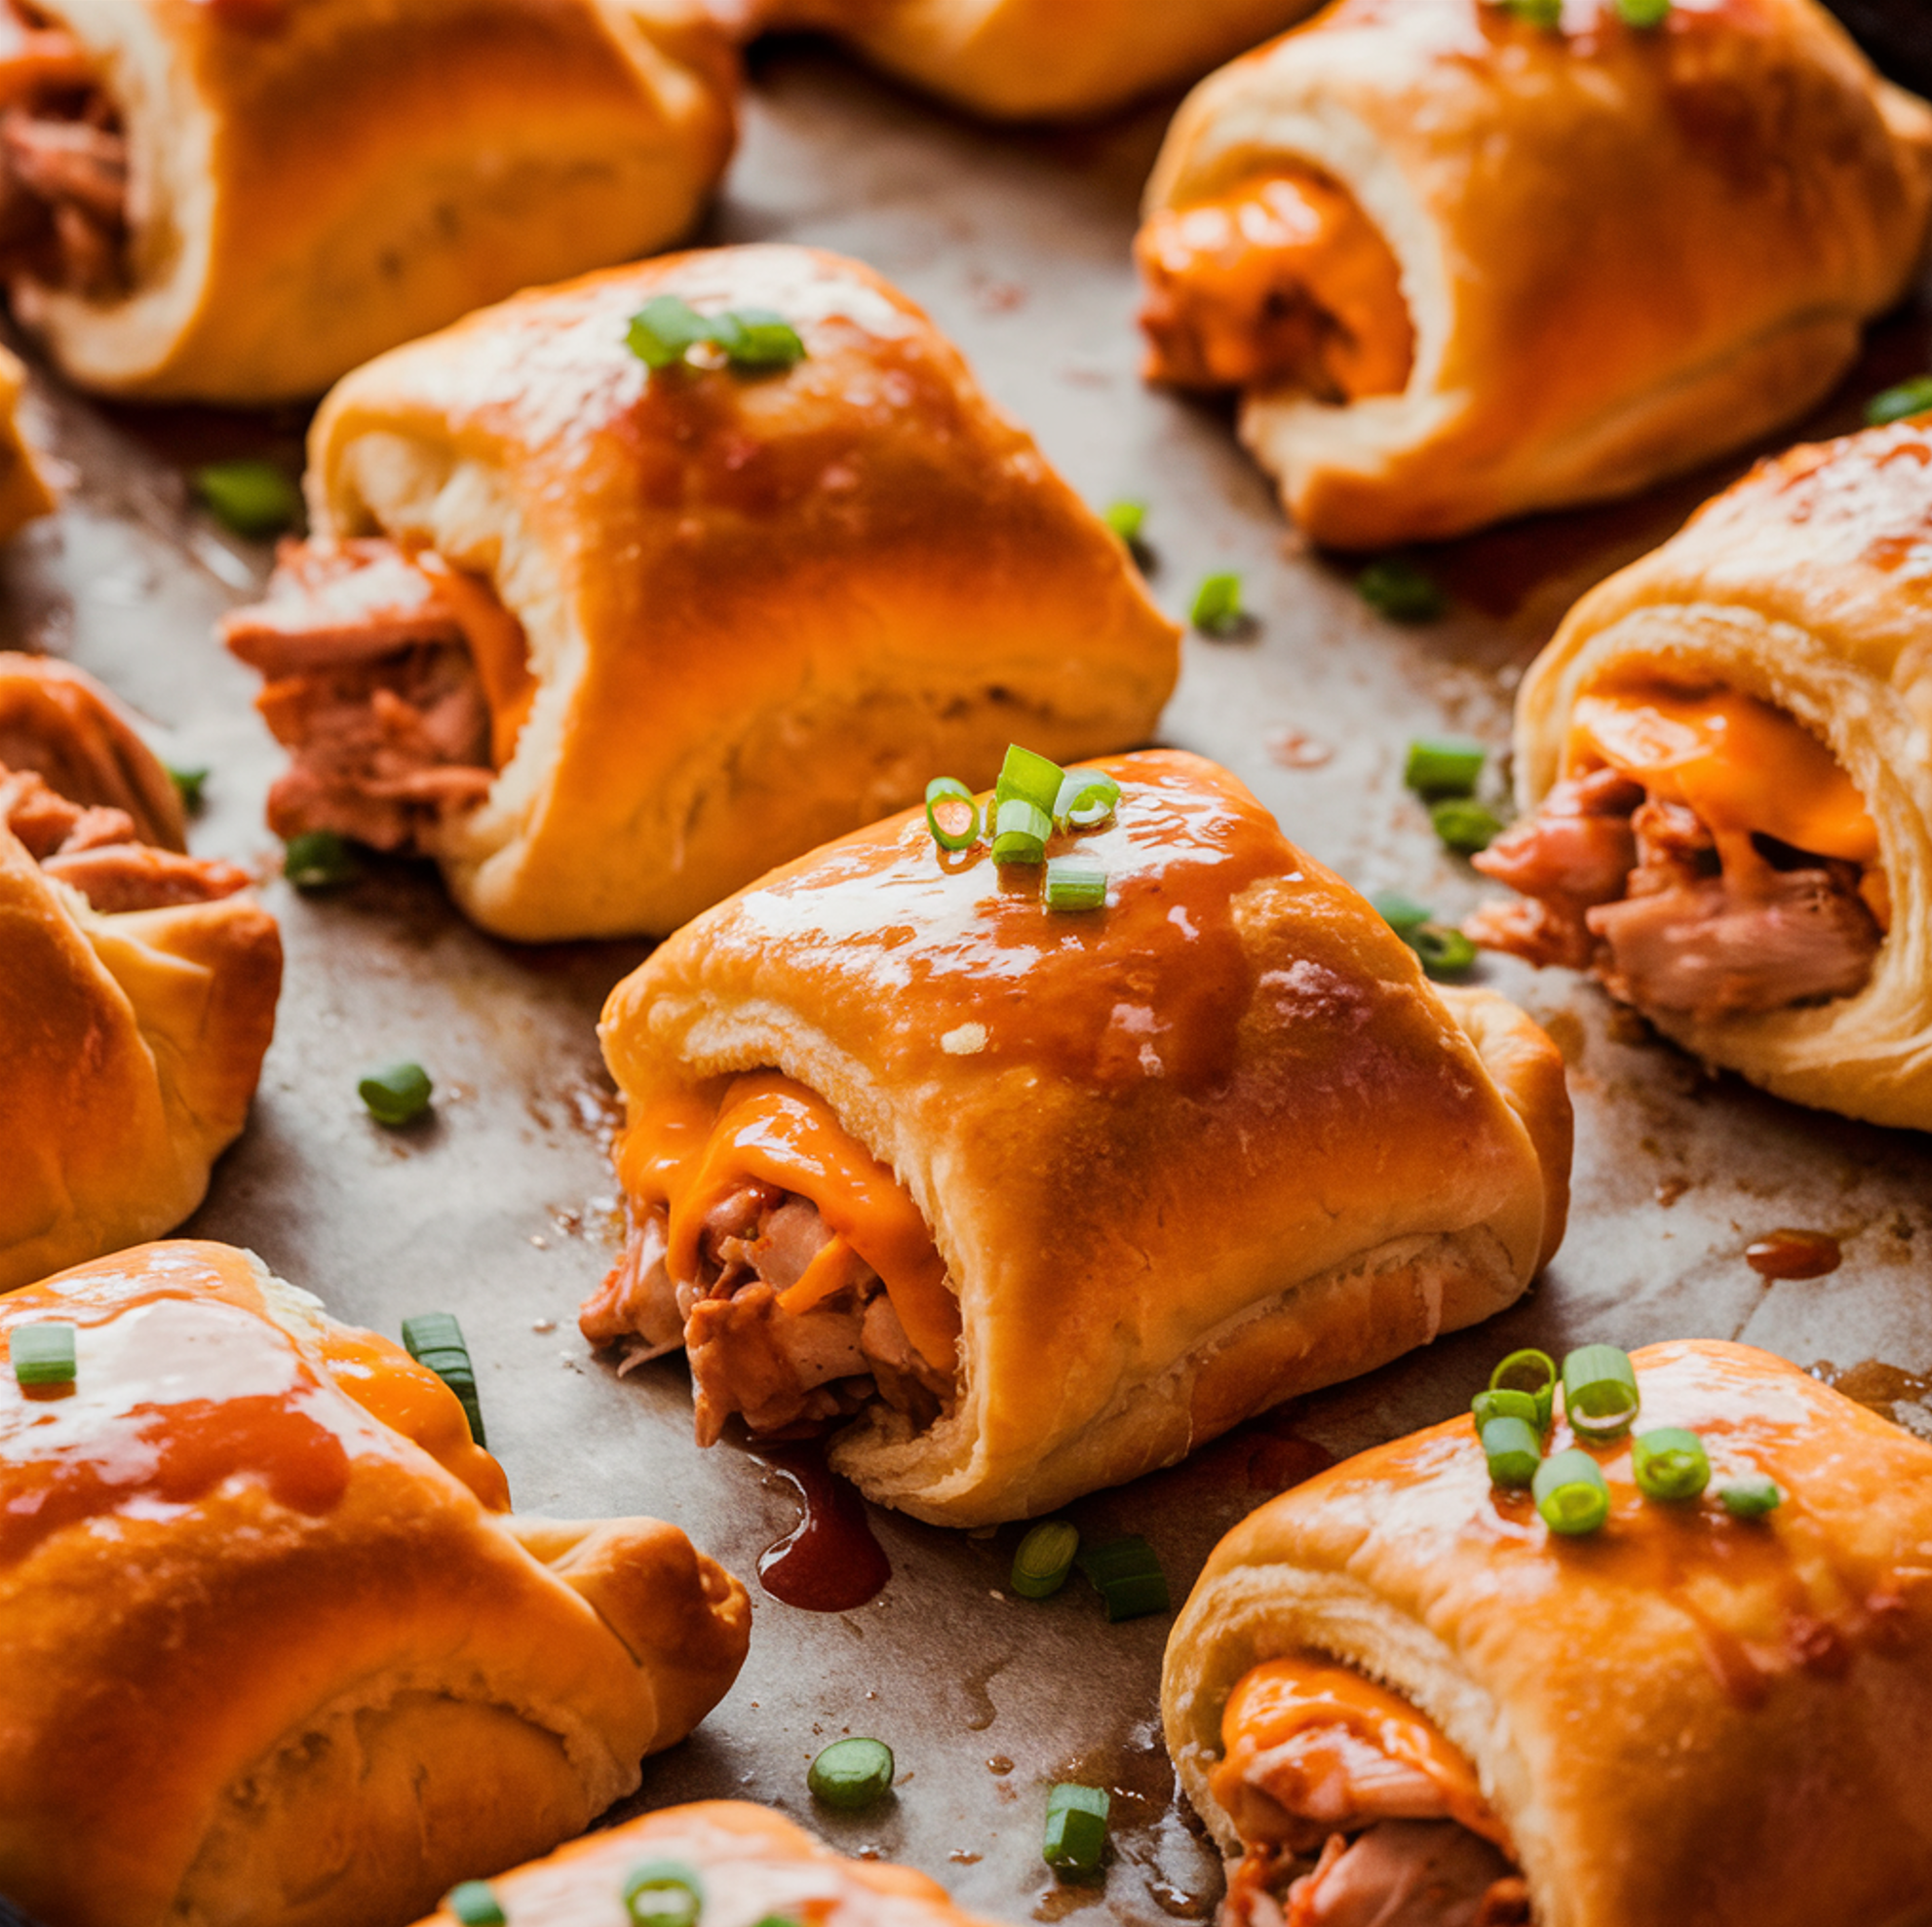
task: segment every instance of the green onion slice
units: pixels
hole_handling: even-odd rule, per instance
[[[1547,1428],[1547,1407],[1540,1406],[1534,1395],[1529,1392],[1512,1389],[1491,1389],[1477,1394],[1472,1401],[1472,1412],[1479,1431],[1491,1419],[1505,1416],[1521,1419],[1540,1432]]]
[[[1061,1590],[1071,1570],[1081,1536],[1075,1526],[1067,1521],[1051,1521],[1034,1525],[1022,1540],[1014,1558],[1009,1582],[1012,1591],[1022,1597],[1036,1599],[1046,1599]]]
[[[190,813],[198,810],[203,803],[205,786],[212,772],[208,766],[177,767],[171,765],[163,765],[184,807]]]
[[[217,520],[233,532],[251,539],[262,539],[290,530],[300,519],[303,501],[297,483],[277,464],[252,457],[212,462],[195,469],[190,482],[194,495]]]
[[[973,792],[962,783],[953,778],[934,778],[925,788],[925,805],[928,827],[935,841],[947,852],[959,852],[972,847],[979,839],[981,829],[979,806]],[[941,809],[959,827],[948,829],[941,820]]]
[[[302,832],[288,842],[285,853],[284,875],[296,889],[307,892],[328,889],[355,881],[361,868],[346,840],[331,830]]]
[[[1200,583],[1190,608],[1190,622],[1195,629],[1210,636],[1225,636],[1237,629],[1243,621],[1242,577],[1237,572],[1223,571],[1209,574]]]
[[[1009,745],[995,788],[995,802],[1002,803],[1015,799],[1026,801],[1051,818],[1056,809],[1066,773],[1051,759],[1014,744]]]
[[[734,366],[763,369],[789,367],[805,358],[807,351],[794,328],[776,312],[758,307],[726,311],[714,319],[711,337]]]
[[[1116,811],[1122,793],[1119,784],[1102,772],[1075,768],[1065,773],[1051,808],[1057,824],[1075,829],[1094,829],[1106,822]]]
[[[1140,1535],[1130,1535],[1079,1553],[1076,1563],[1101,1597],[1110,1623],[1170,1609],[1169,1588],[1157,1557],[1148,1541]]]
[[[1045,870],[1045,902],[1047,909],[1057,912],[1080,912],[1105,907],[1108,874],[1104,867],[1086,859],[1075,856],[1048,860]]]
[[[1120,500],[1109,504],[1102,513],[1102,520],[1112,531],[1131,547],[1140,542],[1148,507],[1144,501],[1133,500]]]
[[[1641,1403],[1633,1366],[1627,1353],[1607,1345],[1590,1345],[1569,1352],[1565,1358],[1562,1374],[1566,1417],[1577,1437],[1601,1444],[1619,1438],[1628,1431],[1638,1414]]]
[[[1874,397],[1865,405],[1864,418],[1867,426],[1880,426],[1911,417],[1932,408],[1932,374],[1924,374],[1891,387]]]
[[[1426,973],[1432,978],[1458,975],[1473,966],[1477,956],[1476,946],[1462,932],[1454,927],[1431,922],[1418,927],[1410,941]]]
[[[1519,1415],[1495,1415],[1482,1425],[1480,1436],[1493,1484],[1507,1488],[1522,1488],[1530,1485],[1541,1465],[1542,1435],[1531,1421]]]
[[[695,1927],[703,1911],[703,1885],[697,1870],[684,1864],[669,1860],[656,1860],[638,1865],[626,1877],[621,1892],[628,1918],[636,1927]]]
[[[1425,623],[1439,619],[1448,611],[1448,597],[1433,578],[1413,563],[1395,558],[1385,558],[1368,564],[1356,577],[1356,588],[1363,599],[1388,619],[1405,623]]]
[[[1551,1531],[1567,1537],[1598,1531],[1608,1519],[1610,1502],[1607,1484],[1600,1467],[1587,1451],[1570,1447],[1544,1460],[1534,1475],[1531,1490],[1539,1513]]]
[[[1482,744],[1466,738],[1429,738],[1412,740],[1407,752],[1404,776],[1406,786],[1421,794],[1440,797],[1468,796],[1474,791],[1487,759],[1488,750]]]
[[[1433,920],[1433,910],[1399,892],[1384,891],[1373,894],[1370,899],[1372,906],[1405,943],[1410,943],[1418,931]]]
[[[77,1376],[77,1327],[69,1321],[47,1321],[22,1324],[14,1328],[9,1335],[10,1358],[17,1382],[22,1387],[72,1384]]]
[[[1616,8],[1619,16],[1626,24],[1641,29],[1653,28],[1661,24],[1671,12],[1673,0],[1616,0]]]
[[[1051,814],[1024,798],[1012,797],[997,804],[991,849],[995,862],[1002,864],[1039,864],[1044,860],[1045,846],[1053,828]]]
[[[1782,1504],[1784,1495],[1775,1482],[1766,1475],[1753,1474],[1731,1480],[1719,1488],[1718,1496],[1727,1512],[1740,1519],[1756,1519],[1763,1516]]]
[[[422,1067],[413,1061],[400,1061],[364,1075],[358,1082],[358,1094],[371,1116],[390,1129],[407,1125],[423,1115],[431,1106],[434,1084]]]
[[[402,1326],[403,1344],[412,1357],[443,1379],[463,1405],[474,1441],[480,1445],[486,1445],[473,1364],[460,1325],[453,1315],[445,1312],[431,1312],[404,1319]]]
[[[466,1927],[507,1927],[506,1915],[490,1883],[482,1879],[462,1882],[450,1890],[444,1903],[445,1910]]]
[[[1555,1390],[1559,1376],[1557,1365],[1548,1354],[1532,1348],[1520,1350],[1508,1355],[1492,1371],[1489,1387],[1491,1391],[1513,1390],[1526,1393],[1536,1401],[1538,1426],[1547,1432],[1552,1420]]]
[[[1084,1874],[1096,1871],[1101,1865],[1107,1842],[1110,1796],[1106,1790],[1070,1783],[1057,1784],[1048,1794],[1042,1858],[1060,1872]]]
[[[1695,1433],[1683,1428],[1662,1427],[1638,1435],[1632,1442],[1634,1478],[1639,1489],[1649,1500],[1678,1501],[1698,1498],[1710,1481],[1711,1470],[1705,1448]]]
[[[1485,805],[1470,798],[1452,797],[1437,801],[1430,808],[1431,824],[1444,846],[1457,854],[1470,855],[1486,849],[1504,829],[1500,819]]]
[[[1554,28],[1562,24],[1563,0],[1503,0],[1507,9],[1522,19],[1536,26]]]
[[[625,338],[630,351],[653,369],[662,369],[681,361],[690,348],[712,338],[712,325],[678,296],[668,294],[655,297],[630,318]]]
[[[826,1805],[841,1810],[856,1810],[874,1804],[892,1789],[896,1765],[891,1749],[877,1739],[854,1737],[832,1743],[813,1759],[807,1777],[810,1793]]]

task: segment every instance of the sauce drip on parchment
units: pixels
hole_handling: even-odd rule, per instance
[[[1745,1250],[1746,1263],[1767,1280],[1805,1280],[1825,1276],[1837,1269],[1843,1261],[1839,1242],[1825,1232],[1781,1227],[1751,1243]]]
[[[784,1603],[806,1610],[828,1612],[849,1611],[876,1597],[891,1577],[891,1562],[871,1531],[862,1499],[848,1482],[830,1470],[816,1443],[761,1445],[756,1455],[795,1488],[803,1507],[803,1517],[791,1532],[768,1548],[757,1564],[764,1589]]]

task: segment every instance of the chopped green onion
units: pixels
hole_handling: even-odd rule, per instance
[[[681,361],[690,348],[711,339],[711,325],[678,296],[667,294],[655,297],[630,318],[625,340],[630,351],[653,369],[662,369]]]
[[[795,1916],[778,1913],[771,1913],[760,1917],[753,1927],[803,1927],[803,1923]]]
[[[755,368],[788,367],[806,357],[806,350],[794,328],[774,311],[753,307],[704,317],[677,295],[658,295],[630,318],[625,338],[628,348],[655,371],[681,363],[691,348],[705,343],[717,347],[733,366]]]
[[[1170,1598],[1167,1581],[1151,1545],[1141,1535],[1131,1535],[1080,1552],[1076,1563],[1101,1597],[1110,1623],[1169,1609]]]
[[[1490,1389],[1477,1394],[1472,1401],[1472,1412],[1479,1431],[1492,1419],[1505,1416],[1518,1418],[1541,1432],[1547,1429],[1549,1407],[1541,1404],[1531,1392],[1512,1389]]]
[[[1099,827],[1115,813],[1122,793],[1118,782],[1101,772],[1075,768],[1065,773],[1051,811],[1058,825],[1078,830]]]
[[[734,366],[755,368],[790,367],[806,357],[806,349],[795,329],[778,313],[757,307],[726,311],[714,318],[711,337]]]
[[[490,1883],[482,1879],[462,1882],[449,1892],[444,1903],[445,1909],[466,1927],[507,1927],[506,1916]]]
[[[1056,809],[1065,778],[1065,772],[1053,760],[1015,744],[1009,744],[994,790],[996,803],[1017,799],[1028,802],[1051,818]]]
[[[1010,1589],[1021,1597],[1037,1599],[1051,1597],[1062,1588],[1071,1569],[1079,1542],[1079,1531],[1066,1521],[1053,1521],[1034,1525],[1024,1537],[1016,1553],[1010,1574]]]
[[[621,1891],[627,1916],[633,1927],[695,1927],[703,1910],[703,1885],[696,1869],[676,1861],[659,1860],[642,1863],[627,1875]]]
[[[314,891],[336,887],[354,881],[360,875],[360,867],[346,840],[333,831],[319,830],[300,833],[287,843],[283,873],[297,890]]]
[[[1506,10],[1534,25],[1554,29],[1562,24],[1563,0],[1502,0]]]
[[[1357,591],[1366,602],[1389,619],[1405,623],[1427,623],[1442,618],[1449,605],[1446,594],[1431,576],[1414,564],[1396,558],[1384,558],[1367,565],[1356,578]]]
[[[1057,912],[1080,912],[1105,907],[1108,874],[1104,867],[1082,857],[1073,856],[1048,860],[1045,870],[1045,902],[1047,909]]]
[[[72,1384],[77,1376],[77,1328],[69,1321],[48,1321],[17,1325],[9,1335],[10,1357],[17,1382],[22,1386]]]
[[[1661,24],[1671,12],[1672,0],[1616,0],[1617,11],[1624,23],[1640,29],[1653,28]]]
[[[991,849],[994,862],[1002,864],[1039,864],[1044,860],[1045,846],[1053,829],[1052,818],[1047,811],[1021,797],[1014,797],[997,804]]]
[[[1502,822],[1485,805],[1470,798],[1448,798],[1434,803],[1430,810],[1431,824],[1441,841],[1448,849],[1467,856],[1487,849],[1503,829]]]
[[[1432,978],[1460,974],[1473,966],[1477,956],[1476,945],[1460,931],[1449,925],[1426,923],[1416,930],[1410,940],[1426,973]]]
[[[371,1116],[386,1127],[397,1128],[413,1122],[431,1108],[433,1082],[420,1065],[411,1061],[399,1061],[361,1077],[357,1092]]]
[[[402,1324],[403,1343],[413,1359],[438,1375],[462,1404],[476,1444],[486,1445],[473,1364],[459,1323],[451,1313],[432,1312],[406,1318]]]
[[[300,517],[302,505],[299,486],[278,465],[262,459],[241,458],[205,464],[194,471],[191,480],[193,494],[216,520],[236,534],[259,540],[293,528]]]
[[[1683,1428],[1663,1427],[1637,1436],[1632,1443],[1634,1480],[1639,1489],[1646,1498],[1663,1501],[1693,1499],[1703,1492],[1712,1474],[1705,1448],[1695,1433]]]
[[[1490,1391],[1517,1391],[1526,1393],[1536,1401],[1538,1428],[1547,1431],[1552,1421],[1555,1390],[1559,1376],[1555,1361],[1545,1352],[1531,1348],[1517,1351],[1507,1356],[1492,1371],[1489,1386]]]
[[[1518,1415],[1498,1415],[1481,1426],[1480,1438],[1493,1484],[1507,1488],[1527,1487],[1535,1478],[1541,1462],[1542,1436],[1533,1423]]]
[[[201,807],[205,786],[212,772],[208,766],[180,767],[165,765],[167,773],[186,810],[192,813]]]
[[[1924,374],[1896,385],[1872,398],[1865,406],[1864,418],[1867,426],[1880,426],[1911,417],[1932,408],[1932,374]]]
[[[1121,500],[1111,503],[1102,513],[1102,519],[1111,530],[1131,547],[1138,545],[1140,539],[1148,505],[1144,501]]]
[[[1433,920],[1433,910],[1399,892],[1387,891],[1374,894],[1370,900],[1372,906],[1405,943],[1411,943],[1415,933]]]
[[[977,800],[965,785],[953,778],[934,778],[926,787],[925,805],[928,827],[935,841],[949,853],[971,848],[980,836],[981,819]],[[967,813],[962,828],[949,829],[943,825],[939,813],[943,806],[957,823],[961,805]]]
[[[1531,1488],[1539,1514],[1552,1531],[1565,1536],[1587,1534],[1600,1528],[1609,1517],[1610,1502],[1607,1484],[1597,1462],[1586,1451],[1570,1447],[1544,1460],[1534,1476]]]
[[[1238,628],[1243,620],[1241,574],[1224,571],[1208,574],[1200,583],[1190,609],[1190,622],[1197,631],[1212,636],[1226,636]]]
[[[1098,1870],[1107,1844],[1110,1796],[1106,1790],[1061,1782],[1053,1788],[1048,1795],[1042,1856],[1048,1865],[1064,1873],[1085,1874]]]
[[[1608,1345],[1590,1345],[1568,1352],[1565,1359],[1562,1372],[1566,1417],[1575,1435],[1600,1445],[1623,1436],[1637,1417],[1641,1403],[1634,1368],[1627,1353]]]
[[[808,1774],[808,1788],[813,1796],[827,1805],[841,1810],[856,1810],[874,1804],[889,1792],[894,1782],[895,1762],[891,1749],[876,1739],[855,1737],[837,1741],[824,1749],[812,1761]]]
[[[1740,1519],[1756,1519],[1763,1516],[1782,1504],[1784,1495],[1775,1482],[1766,1475],[1755,1474],[1732,1480],[1719,1488],[1718,1497],[1728,1513]]]
[[[1429,797],[1468,796],[1473,793],[1488,754],[1483,744],[1464,737],[1415,739],[1409,745],[1403,780],[1408,788]]]

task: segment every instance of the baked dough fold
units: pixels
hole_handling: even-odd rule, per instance
[[[1556,1539],[1524,1495],[1497,1491],[1467,1415],[1346,1461],[1261,1507],[1215,1551],[1170,1637],[1162,1687],[1167,1742],[1186,1792],[1229,1852],[1240,1836],[1212,1791],[1224,1705],[1258,1662],[1300,1654],[1340,1664],[1411,1703],[1470,1764],[1529,1886],[1537,1927],[1808,1927],[1825,1918],[1905,1927],[1932,1890],[1932,1786],[1921,1766],[1932,1708],[1932,1447],[1771,1355],[1734,1344],[1684,1340],[1636,1352],[1642,1428],[1681,1425],[1701,1435],[1714,1474],[1705,1498],[1672,1505],[1639,1496],[1627,1442],[1599,1455],[1612,1500],[1608,1523],[1588,1539]],[[1715,1498],[1719,1484],[1754,1474],[1772,1478],[1785,1501],[1761,1520],[1731,1519]],[[1551,1449],[1572,1443],[1560,1421]]]
[[[0,347],[0,540],[13,535],[32,520],[54,513],[57,505],[53,489],[19,423],[19,408],[25,386],[25,368],[16,356]]]
[[[1112,827],[1078,838],[1111,876],[1106,909],[1061,916],[1042,907],[1036,870],[995,869],[986,848],[947,858],[915,812],[848,837],[771,874],[677,933],[611,994],[600,1034],[631,1121],[617,1157],[641,1240],[649,1241],[664,1122],[736,1072],[772,1071],[813,1095],[850,1137],[858,1186],[895,1183],[930,1229],[932,1288],[958,1330],[924,1309],[917,1254],[854,1236],[924,1358],[951,1374],[937,1417],[871,1399],[831,1445],[831,1461],[870,1497],[938,1522],[966,1525],[1024,1516],[1166,1464],[1279,1399],[1360,1372],[1511,1303],[1562,1237],[1571,1116],[1555,1047],[1519,1010],[1486,991],[1434,989],[1381,919],[1341,882],[1294,847],[1237,780],[1196,756],[1162,751],[1103,762],[1124,792]],[[852,1201],[808,1179],[775,1187],[818,1196],[829,1223],[842,1232]],[[623,1267],[584,1319],[599,1340],[617,1335],[599,1318],[625,1292]],[[787,1243],[772,1218],[763,1251]]]
[[[638,1784],[640,1755],[675,1743],[728,1688],[745,1655],[750,1611],[743,1588],[672,1527],[647,1519],[570,1523],[509,1517],[507,1487],[449,1389],[388,1340],[336,1324],[250,1254],[214,1244],[142,1247],[51,1278],[0,1304],[0,1340],[49,1318],[77,1325],[77,1376],[67,1397],[32,1394],[0,1379],[0,1603],[9,1656],[0,1703],[0,1889],[53,1927],[389,1926],[429,1906],[453,1881],[550,1849]]]
[[[1346,548],[1443,537],[1524,512],[1622,496],[1745,443],[1805,411],[1854,361],[1862,323],[1900,299],[1922,253],[1932,194],[1932,111],[1879,77],[1815,0],[1759,0],[1675,9],[1657,30],[1625,26],[1610,0],[1571,0],[1561,29],[1543,29],[1489,0],[1341,0],[1315,20],[1209,78],[1177,116],[1146,193],[1146,214],[1190,208],[1286,171],[1341,188],[1395,253],[1415,345],[1406,387],[1341,403],[1290,386],[1246,393],[1240,432],[1311,539]]]

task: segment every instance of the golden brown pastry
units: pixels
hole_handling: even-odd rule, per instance
[[[1479,911],[1470,935],[1536,961],[1588,969],[1689,1051],[1796,1100],[1884,1123],[1932,1129],[1932,687],[1925,644],[1932,596],[1932,421],[1922,418],[1791,451],[1764,464],[1704,508],[1679,535],[1584,597],[1525,678],[1518,700],[1516,774],[1525,817],[1476,863],[1528,898]]]
[[[0,652],[0,1055],[6,1097],[0,1115],[0,1291],[175,1226],[202,1201],[213,1159],[241,1133],[272,1033],[283,965],[278,925],[246,892],[251,879],[234,865],[186,855],[180,803],[172,781],[110,695],[79,671],[46,660]]]
[[[1190,80],[1307,15],[1318,0],[715,0],[715,11],[744,31],[813,26],[839,35],[878,66],[974,113],[1000,120],[1081,120],[1115,111],[1146,94]]]
[[[1555,1047],[1514,1007],[1482,990],[1437,990],[1370,906],[1293,845],[1235,778],[1190,754],[1150,752],[1102,763],[1124,791],[1111,827],[1059,838],[1108,870],[1106,906],[1078,914],[1047,910],[1035,869],[940,851],[917,811],[846,838],[770,875],[682,930],[611,993],[600,1034],[629,1117],[616,1158],[635,1231],[625,1257],[582,1314],[585,1335],[639,1358],[687,1347],[704,1443],[736,1411],[754,1433],[837,1429],[830,1456],[869,1497],[938,1522],[967,1525],[1028,1515],[1173,1461],[1267,1405],[1366,1369],[1510,1304],[1562,1237],[1571,1118]]]
[[[1675,7],[1655,28],[1625,25],[1612,0],[1569,0],[1560,28],[1542,27],[1493,0],[1339,0],[1315,20],[1205,81],[1178,115],[1149,186],[1138,253],[1148,284],[1149,375],[1185,385],[1242,391],[1241,434],[1311,539],[1349,548],[1446,536],[1527,511],[1622,496],[1747,443],[1808,409],[1852,364],[1864,322],[1901,298],[1923,250],[1932,199],[1932,110],[1879,78],[1816,0],[1740,0]]]
[[[25,382],[25,369],[17,357],[0,347],[0,540],[6,539],[31,520],[54,512],[57,505],[52,488],[19,426],[19,412]]]
[[[734,140],[735,56],[696,0],[9,0],[0,14],[0,169],[6,187],[0,252],[16,314],[76,385],[121,395],[247,404],[313,395],[359,362],[522,287],[661,248],[687,231],[723,168]]]
[[[661,1810],[577,1841],[490,1883],[497,1905],[516,1927],[599,1927],[625,1918],[622,1895],[628,1878],[641,1865],[668,1863],[694,1875],[703,1897],[703,1919],[719,1927],[751,1927],[761,1919],[776,1918],[822,1927],[973,1927],[973,1919],[955,1907],[936,1882],[907,1868],[839,1856],[803,1829],[767,1808],[738,1801],[704,1801]],[[438,1927],[458,1917],[446,1906],[418,1927]]]
[[[270,795],[270,824],[283,835],[320,828],[437,857],[465,911],[495,933],[529,940],[667,932],[779,861],[914,800],[935,766],[989,781],[1014,734],[1064,757],[1130,746],[1147,736],[1178,674],[1178,634],[1151,603],[1121,544],[1048,466],[1028,436],[982,396],[960,357],[911,303],[856,261],[777,245],[693,252],[523,295],[358,370],[326,403],[311,435],[312,542],[286,553],[267,603],[228,619],[228,645],[270,677],[260,707],[296,760]],[[774,314],[805,352],[791,366],[737,366],[715,351],[653,370],[626,345],[632,316],[662,300],[705,315]]]
[[[335,1323],[249,1253],[213,1244],[142,1247],[54,1277],[0,1303],[0,1337],[18,1357],[22,1327],[58,1319],[78,1327],[72,1386],[29,1389],[0,1378],[0,1606],[8,1662],[0,1680],[0,1889],[51,1927],[394,1927],[467,1873],[489,1873],[565,1839],[638,1782],[640,1755],[677,1742],[731,1685],[745,1655],[750,1613],[744,1589],[670,1525],[643,1519],[573,1523],[511,1518],[502,1471],[476,1444],[455,1394],[387,1339]]]
[[[1243,1854],[1223,1920],[1326,1927],[1368,1920],[1434,1927],[1814,1927],[1826,1920],[1907,1927],[1932,1893],[1932,1779],[1922,1768],[1932,1695],[1932,1447],[1776,1358],[1736,1344],[1684,1340],[1634,1354],[1642,1409],[1635,1431],[1682,1426],[1699,1434],[1712,1476],[1700,1497],[1651,1500],[1635,1485],[1631,1438],[1595,1451],[1610,1499],[1607,1522],[1589,1536],[1560,1537],[1545,1527],[1528,1493],[1497,1489],[1468,1415],[1361,1455],[1274,1499],[1230,1532],[1212,1557],[1170,1638],[1162,1692],[1168,1745],[1187,1792],[1226,1851]],[[1782,1501],[1756,1518],[1734,1517],[1719,1489],[1769,1478]],[[1550,1452],[1573,1444],[1560,1419]]]

